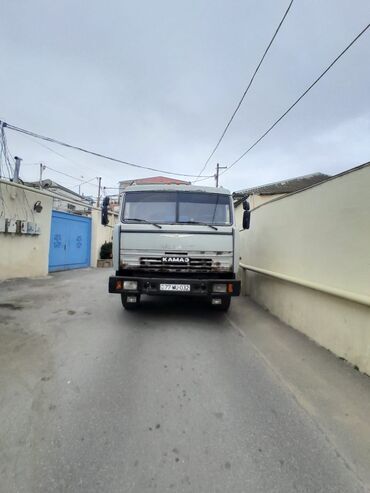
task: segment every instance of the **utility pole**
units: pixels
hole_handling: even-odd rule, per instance
[[[100,205],[100,201],[101,189],[101,179],[103,178],[99,177],[98,178],[98,192],[97,203],[97,207],[101,206]]]
[[[41,191],[42,187],[42,178],[43,172],[45,169],[45,165],[44,167],[43,163],[40,163],[40,167],[39,180],[39,188]]]
[[[217,163],[216,168],[216,174],[214,175],[216,183],[216,187],[219,187],[219,173],[220,169],[224,169],[228,168],[225,166],[221,166],[219,165],[221,164]]]
[[[19,181],[19,176],[21,163],[22,159],[16,156],[14,158],[15,162],[15,166],[13,178],[13,182],[18,183]]]

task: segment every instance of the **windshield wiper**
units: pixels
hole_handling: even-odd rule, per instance
[[[181,224],[195,224],[207,226],[215,230],[219,230],[218,229],[216,226],[209,224],[205,222],[195,221],[182,221],[178,223]]]
[[[124,221],[132,221],[141,222],[154,225],[155,226],[160,229],[162,229],[162,226],[154,222],[149,221],[144,219],[134,218],[124,218]]]

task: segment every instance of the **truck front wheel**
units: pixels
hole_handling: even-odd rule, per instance
[[[214,309],[217,311],[227,312],[229,309],[231,301],[231,297],[229,296],[219,298],[221,299],[221,303],[218,304],[214,304],[212,303]]]
[[[140,304],[140,295],[129,295],[125,293],[121,293],[121,299],[123,307],[127,310],[133,310],[137,309]],[[133,298],[136,298],[136,301],[133,301]]]

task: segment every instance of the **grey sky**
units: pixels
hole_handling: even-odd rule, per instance
[[[213,0],[101,1],[1,0],[0,26],[1,55],[0,88],[0,117],[16,125],[130,161],[186,173],[197,173],[213,147],[242,93],[259,59],[288,4],[288,0]],[[370,66],[369,62],[370,32],[367,32],[312,91],[264,141],[236,166],[222,177],[222,184],[233,190],[317,171],[332,174],[370,160]],[[296,0],[243,105],[218,151],[206,170],[211,175],[218,160],[223,166],[236,159],[296,98],[370,20],[369,0]],[[74,162],[61,158],[27,137],[8,132],[10,151],[23,157],[25,164],[39,161],[72,175],[88,178],[101,175],[106,186],[116,186],[117,180],[155,175],[86,156],[57,146],[52,148]],[[76,181],[48,171],[44,175],[69,186],[78,185]],[[38,179],[37,166],[23,166],[23,179]],[[86,193],[97,193],[94,187],[87,185],[81,189]]]

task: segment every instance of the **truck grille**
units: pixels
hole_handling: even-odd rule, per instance
[[[216,252],[212,251],[202,252],[168,252],[136,250],[121,249],[121,268],[126,269],[153,272],[219,272],[221,271],[228,272],[232,271],[233,265],[233,259],[232,252]],[[161,259],[164,257],[171,257],[165,262]],[[179,261],[179,258],[189,259],[185,262]]]
[[[180,263],[176,261],[169,261],[164,264],[162,261],[162,257],[140,257],[140,267],[148,268],[173,269],[184,271],[188,271],[192,269],[204,269],[208,270],[212,268],[212,258],[189,258],[189,262],[185,264]]]

